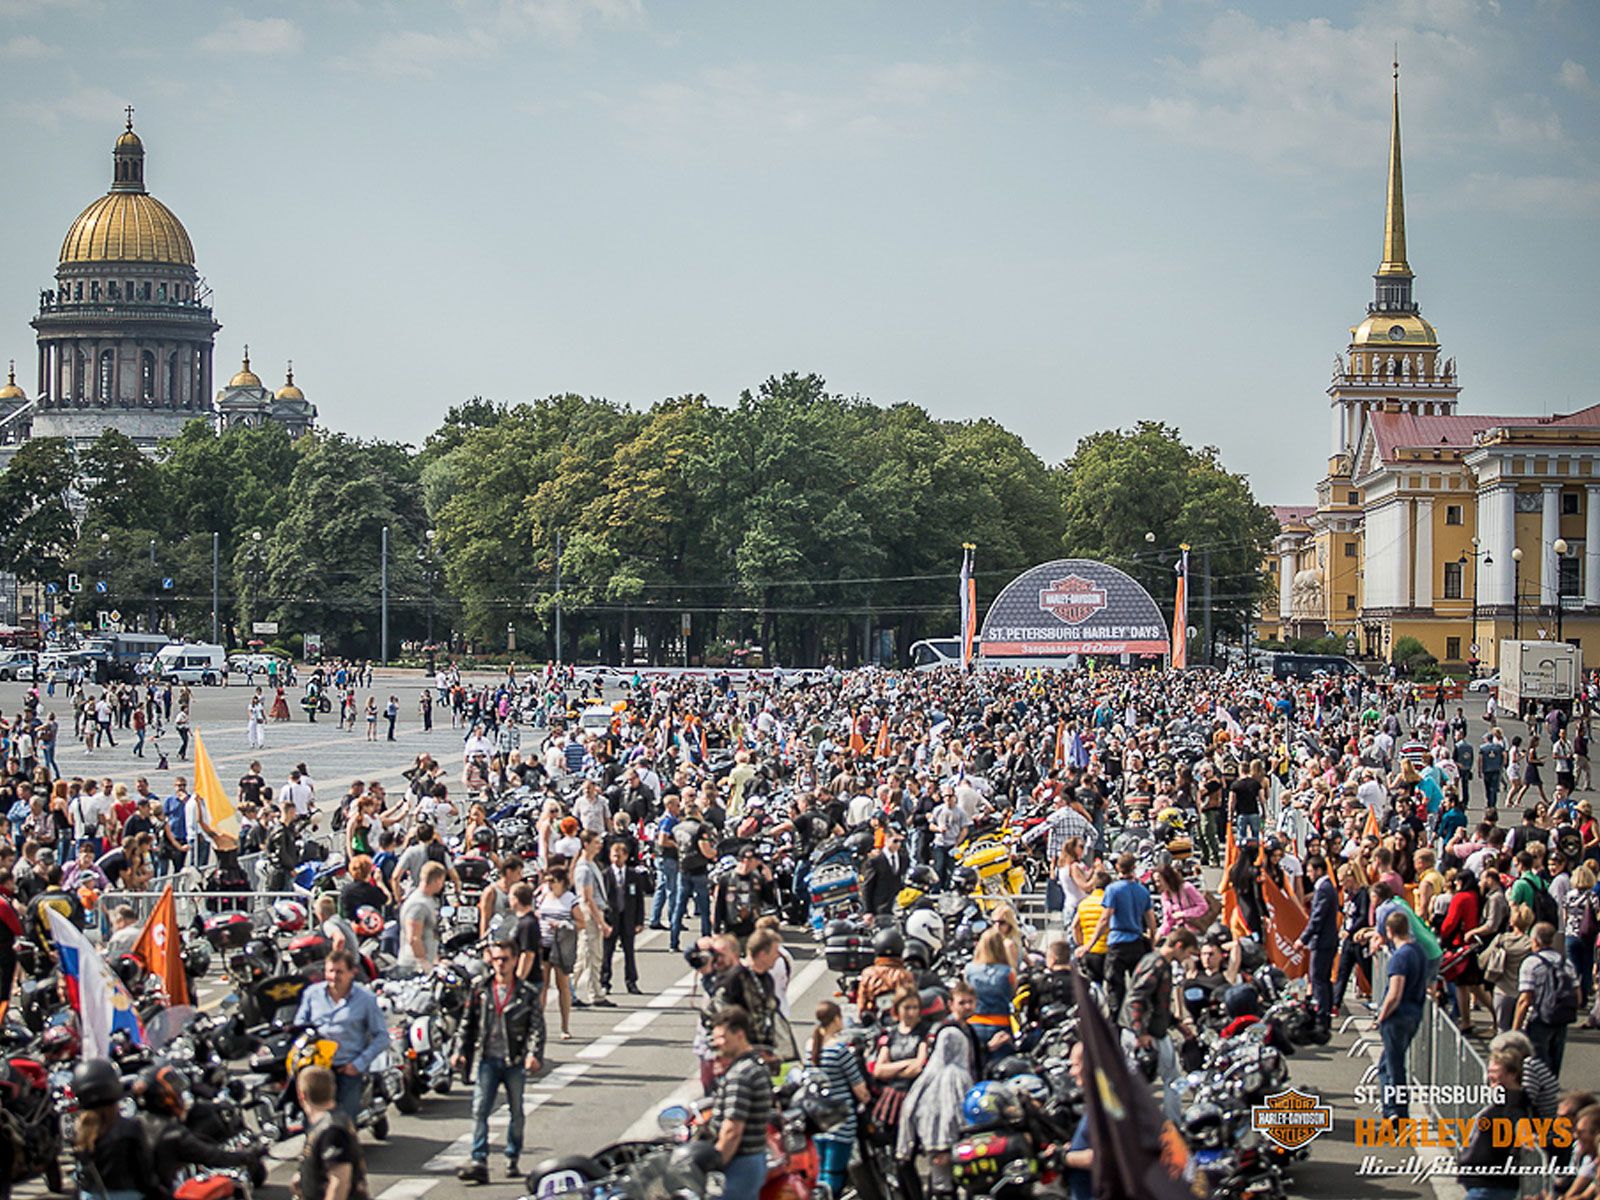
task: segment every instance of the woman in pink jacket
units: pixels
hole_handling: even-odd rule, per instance
[[[1205,896],[1191,883],[1184,879],[1176,867],[1169,863],[1158,870],[1157,879],[1162,915],[1158,928],[1158,935],[1164,937],[1177,928],[1187,928],[1198,934],[1203,932],[1210,906]]]

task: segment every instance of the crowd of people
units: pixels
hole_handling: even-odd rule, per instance
[[[1208,1009],[1244,1021],[1260,1012],[1250,978],[1288,904],[1304,914],[1305,973],[1321,1034],[1369,992],[1382,1042],[1383,1117],[1406,1117],[1407,1051],[1431,1004],[1480,1043],[1492,1077],[1534,1115],[1568,1109],[1589,1132],[1569,1166],[1593,1187],[1595,1098],[1560,1088],[1570,1027],[1600,1023],[1595,946],[1600,937],[1600,830],[1589,803],[1590,698],[1532,713],[1474,712],[1407,682],[1359,678],[1277,681],[1255,674],[1104,669],[1063,672],[836,672],[748,681],[636,675],[611,690],[612,719],[595,727],[579,719],[601,699],[601,686],[552,669],[475,682],[441,669],[417,707],[428,728],[439,706],[463,739],[459,763],[419,754],[398,796],[374,780],[320,789],[303,764],[274,789],[254,763],[238,783],[241,838],[220,841],[180,779],[169,796],[153,796],[145,779],[56,779],[37,698],[3,730],[0,809],[0,972],[13,937],[43,937],[36,905],[61,901],[82,924],[157,872],[258,851],[269,892],[286,883],[315,821],[348,857],[344,881],[317,912],[339,956],[359,949],[358,919],[369,909],[393,919],[392,949],[401,965],[426,967],[439,958],[441,898],[462,892],[463,859],[484,859],[487,883],[476,902],[492,978],[474,996],[460,1059],[477,1080],[469,1181],[488,1179],[488,1114],[503,1091],[513,1113],[504,1153],[518,1169],[524,1072],[541,1068],[551,991],[563,1040],[574,1008],[610,1006],[613,984],[640,991],[636,938],[655,928],[700,971],[702,1020],[693,1047],[707,1089],[718,1094],[714,1136],[734,1195],[745,1195],[770,1094],[767,1064],[810,1057],[894,1144],[910,1188],[948,1194],[953,1095],[1010,1053],[1018,988],[1027,971],[1082,972],[1097,983],[1131,1053],[1149,1053],[1171,1117],[1185,1048]],[[849,997],[817,1007],[809,1041],[794,1036],[788,993],[799,932],[755,837],[782,838],[797,863],[830,838],[861,838],[860,903],[880,951]],[[902,887],[967,890],[960,852],[975,824],[1027,811],[1044,816],[1030,841],[1051,916],[1030,926],[1010,903],[988,903],[991,922],[953,984],[911,959],[897,918]],[[1510,1164],[1477,1140],[1463,1154],[1463,1179],[1485,1200],[1515,1186]],[[844,1050],[846,1027],[867,1021],[878,1031],[863,1071]],[[824,1138],[825,1171],[837,1176],[857,1132],[853,1123]],[[1156,856],[1113,844],[1131,819],[1158,833]],[[493,814],[531,799],[536,817],[513,835]],[[1066,1159],[1080,1193],[1094,1148],[1075,1139]],[[335,1066],[333,1108],[349,1099],[340,1074],[369,1044],[356,1039]],[[116,726],[123,695],[89,696],[97,728],[102,703]],[[364,988],[331,958],[327,987]],[[134,713],[173,698],[132,694]],[[803,907],[804,877],[786,881]]]

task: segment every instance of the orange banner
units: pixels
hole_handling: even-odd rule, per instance
[[[140,960],[151,973],[162,979],[170,1006],[184,1006],[190,1003],[186,975],[182,960],[181,936],[176,917],[173,887],[169,883],[151,913],[131,953]]]
[[[1296,940],[1303,934],[1308,922],[1308,914],[1295,897],[1279,888],[1264,870],[1260,875],[1260,885],[1265,912],[1264,916],[1265,948],[1270,961],[1292,979],[1306,975],[1309,968],[1309,950]]]
[[[1237,937],[1249,936],[1250,931],[1239,910],[1237,897],[1231,884],[1231,874],[1239,853],[1231,822],[1226,833],[1226,854],[1222,879],[1219,891],[1222,907],[1221,913],[1225,926]]]

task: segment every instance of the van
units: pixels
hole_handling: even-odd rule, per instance
[[[170,644],[157,651],[153,672],[158,679],[180,684],[198,684],[213,686],[222,683],[226,660],[224,647],[214,644]]]
[[[34,680],[37,655],[32,651],[21,649],[9,649],[0,652],[0,680],[15,680],[30,681]]]
[[[608,731],[616,714],[609,706],[597,705],[585,708],[579,718],[579,727],[584,734],[602,734]]]

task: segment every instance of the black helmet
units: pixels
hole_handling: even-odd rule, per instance
[[[918,864],[910,869],[905,878],[905,883],[926,892],[934,892],[938,890],[939,885],[937,872],[927,864]]]
[[[958,866],[951,873],[950,885],[951,889],[960,893],[970,893],[977,890],[979,883],[979,877],[977,872],[974,868],[966,866]]]
[[[845,839],[844,846],[853,854],[861,858],[872,851],[874,839],[870,832],[863,830],[851,834]]]
[[[81,1109],[98,1108],[118,1103],[123,1097],[122,1078],[116,1067],[108,1059],[97,1058],[84,1061],[74,1068],[71,1081],[74,1095]]]
[[[153,1065],[142,1072],[134,1083],[133,1090],[140,1107],[151,1113],[180,1117],[189,1105],[190,1081],[181,1071],[169,1065]]]
[[[184,945],[182,956],[184,967],[187,974],[196,977],[203,976],[209,971],[212,960],[212,953],[210,945],[203,941],[192,941]]]
[[[1022,1075],[1035,1074],[1035,1068],[1027,1059],[1018,1054],[1009,1054],[1000,1059],[991,1066],[987,1073],[990,1078],[999,1080],[1010,1079]]]
[[[904,938],[897,929],[884,929],[875,934],[872,944],[874,954],[879,957],[898,958],[903,956],[905,949]]]
[[[1241,983],[1227,988],[1223,998],[1227,1014],[1234,1019],[1243,1016],[1260,1016],[1260,1001],[1258,992],[1252,984]]]
[[[144,965],[137,957],[131,954],[121,954],[114,959],[112,965],[113,971],[126,989],[131,993],[138,991],[146,972]]]
[[[492,847],[494,842],[494,833],[488,826],[481,826],[475,830],[473,837],[474,845],[480,849],[487,849]]]
[[[906,940],[905,948],[901,956],[903,960],[908,966],[914,964],[925,969],[931,965],[932,956],[930,947],[924,942],[914,937]]]

